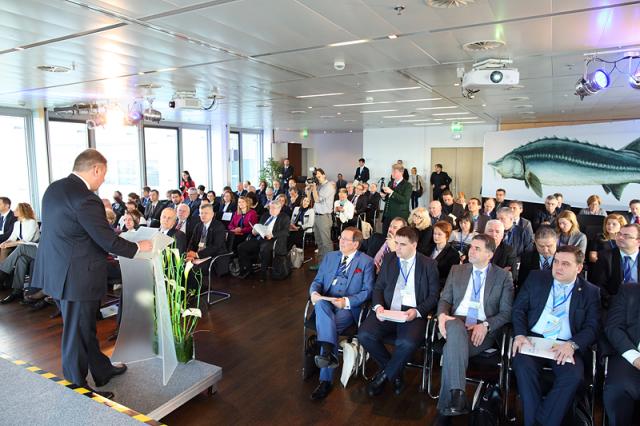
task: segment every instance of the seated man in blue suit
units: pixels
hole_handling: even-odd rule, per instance
[[[348,227],[342,231],[339,242],[340,250],[330,252],[323,258],[316,276],[310,287],[310,295],[311,301],[315,306],[317,339],[321,346],[321,354],[315,357],[316,364],[320,369],[320,385],[312,392],[311,399],[318,400],[325,398],[331,390],[333,373],[338,364],[338,335],[351,325],[357,322],[362,304],[370,298],[373,286],[374,276],[373,258],[357,250],[363,238],[362,232],[355,227]],[[322,299],[323,297],[334,298],[331,300]]]
[[[517,381],[519,393],[523,402],[525,426],[542,425],[548,426],[561,425],[565,416],[570,409],[577,391],[583,382],[584,370],[583,358],[596,340],[600,319],[600,297],[598,287],[579,277],[584,260],[584,255],[576,246],[562,246],[557,249],[553,262],[552,271],[542,270],[531,271],[524,285],[519,291],[512,310],[513,333],[515,337],[513,347],[514,358],[513,367]],[[531,343],[527,336],[541,337],[559,340],[552,349],[555,355],[555,360],[536,357],[518,353],[523,346]],[[541,388],[541,373],[544,366],[551,367],[554,377],[552,388],[543,400]]]
[[[404,227],[395,232],[395,251],[385,255],[374,289],[372,299],[374,315],[369,315],[360,328],[358,335],[359,341],[378,363],[380,370],[369,383],[367,391],[370,396],[376,396],[383,392],[386,381],[393,383],[395,392],[398,396],[405,386],[402,375],[404,366],[425,338],[427,315],[435,309],[438,299],[440,286],[437,262],[417,252],[418,235],[416,231],[409,227]],[[384,319],[383,315],[385,310],[406,312],[406,322],[392,322]],[[384,339],[388,336],[395,336],[395,349],[393,355],[385,348]]]

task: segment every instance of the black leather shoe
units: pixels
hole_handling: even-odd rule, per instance
[[[50,306],[44,299],[42,300],[41,300],[29,305],[30,308],[35,311],[43,309],[49,306]]]
[[[466,414],[468,413],[467,402],[466,395],[464,391],[459,389],[451,389],[451,399],[448,407],[442,410],[442,414],[446,416],[456,416]]]
[[[394,394],[399,395],[404,391],[405,385],[402,375],[401,375],[393,381],[394,385]]]
[[[94,380],[96,387],[100,387],[104,386],[109,383],[110,379],[118,375],[124,374],[127,370],[127,366],[124,363],[119,366],[113,366],[113,369],[111,375],[104,381]]]
[[[385,375],[384,371],[379,371],[373,378],[367,387],[367,392],[369,396],[373,397],[381,394],[384,390],[387,379],[386,375]]]
[[[14,302],[14,301],[22,299],[22,293],[12,293],[0,301],[0,304],[8,304]]]
[[[339,361],[333,353],[329,353],[328,355],[316,355],[314,358],[315,363],[318,368],[337,368],[339,365]]]
[[[94,389],[87,386],[82,386],[85,388],[89,390],[94,393],[94,394],[99,395],[107,399],[111,399],[111,401],[114,397],[114,393],[109,391],[98,391]]]
[[[331,382],[327,381],[320,381],[320,383],[312,393],[311,395],[311,399],[314,400],[321,400],[325,398],[330,392],[332,388]]]

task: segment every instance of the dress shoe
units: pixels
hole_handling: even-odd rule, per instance
[[[13,302],[14,301],[22,299],[22,292],[18,293],[15,293],[13,292],[0,301],[0,304],[8,304]]]
[[[383,371],[379,371],[373,378],[367,387],[367,392],[369,396],[373,397],[381,394],[384,390],[387,379],[386,375]]]
[[[30,308],[35,311],[43,309],[49,306],[49,305],[44,299],[31,304],[30,303]]]
[[[468,413],[467,402],[466,395],[464,391],[459,389],[451,389],[451,399],[448,406],[442,410],[442,414],[446,416],[456,416],[466,414]]]
[[[102,387],[109,383],[110,379],[118,375],[124,374],[127,370],[127,368],[126,364],[122,363],[121,365],[117,366],[114,365],[111,374],[106,380],[102,381],[95,379],[94,380],[96,387]]]
[[[36,301],[44,299],[46,296],[43,292],[42,290],[37,291],[37,292],[27,295],[24,296],[24,299],[31,302],[36,302]]]
[[[311,395],[311,399],[314,400],[321,400],[325,398],[330,392],[332,388],[332,386],[331,382],[327,381],[320,381],[320,383],[312,393]]]
[[[94,393],[94,394],[99,395],[107,399],[113,400],[114,396],[114,393],[109,391],[99,391],[89,387],[90,386],[85,385],[84,388],[89,390]]]
[[[313,264],[315,265],[310,265],[308,269],[311,271],[318,271],[319,269],[319,264]]]
[[[339,361],[337,357],[332,353],[324,355],[316,355],[314,358],[315,363],[318,368],[337,368],[339,365]]]
[[[400,376],[393,381],[394,387],[394,392],[396,395],[400,395],[404,390],[405,386],[405,383],[403,378],[401,374]]]

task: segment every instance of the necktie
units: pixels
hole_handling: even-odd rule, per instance
[[[389,248],[386,241],[376,255],[374,261],[375,267],[380,268],[383,259],[385,255],[389,252]]]
[[[338,270],[338,276],[343,277],[347,276],[346,275],[347,267],[347,262],[348,258],[347,256],[343,256],[343,258]]]
[[[274,216],[270,216],[268,220],[265,222],[265,226],[269,226],[272,221],[274,220]]]
[[[557,287],[554,283],[552,290],[553,292],[553,298],[552,315],[558,318],[562,318],[566,313],[566,303],[568,299],[566,292],[566,287],[562,285],[562,291],[556,291]],[[562,324],[561,320],[554,323],[550,322],[546,324],[544,332],[542,333],[545,338],[556,339],[561,331]]]
[[[178,221],[177,225],[176,226],[176,230],[181,230],[184,222],[182,221]]]
[[[407,262],[406,260],[402,260],[401,262],[402,276],[403,274],[402,288],[404,291],[404,287],[405,289],[407,283],[404,277],[407,277]]]
[[[200,244],[203,249],[206,245],[206,242],[208,233],[208,229],[205,225],[204,227],[203,225],[202,232],[200,239]]]
[[[472,288],[471,297],[469,301],[479,303],[480,299],[480,293],[482,289],[482,271],[476,270],[473,275]],[[465,322],[466,325],[476,325],[478,319],[479,311],[478,307],[473,306],[468,308],[467,314]]]
[[[4,220],[4,216],[0,215],[0,232],[4,231],[3,230]]]
[[[22,222],[20,222],[19,225],[19,240],[22,240],[23,238],[22,232],[23,228],[22,226]]]
[[[636,224],[640,224],[640,216],[636,216],[635,221]]]
[[[402,273],[399,273],[394,292],[390,308],[390,310],[395,311],[400,311],[402,308],[402,295],[401,293],[404,289],[406,285],[404,278],[407,273],[407,263],[404,259],[401,263]]]
[[[627,283],[631,281],[632,276],[631,271],[631,257],[629,256],[624,256],[623,261],[623,283]]]
[[[551,266],[548,260],[548,258],[544,257],[543,266],[542,264],[543,270],[550,270],[551,268]]]

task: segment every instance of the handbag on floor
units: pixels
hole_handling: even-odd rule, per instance
[[[290,262],[293,269],[298,269],[302,266],[304,259],[304,250],[294,245],[289,252],[288,256]]]

